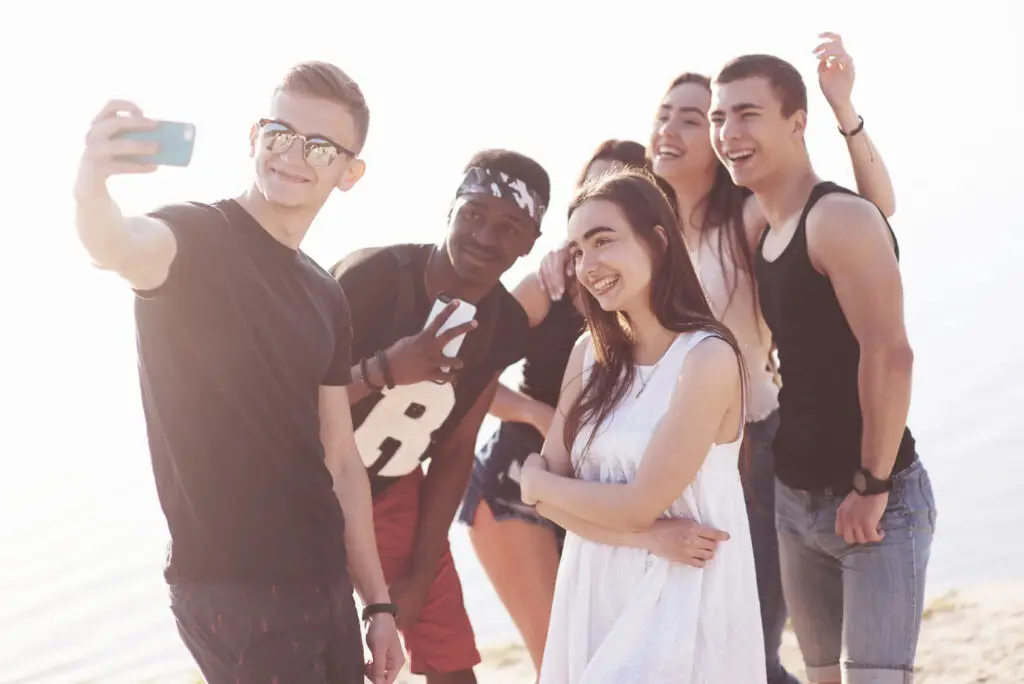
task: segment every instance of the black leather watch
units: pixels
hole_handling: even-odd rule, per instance
[[[861,468],[853,475],[853,490],[863,496],[875,495],[890,492],[892,488],[892,478],[880,479],[876,477],[866,468]]]
[[[372,616],[382,613],[387,613],[397,618],[398,611],[397,606],[393,603],[375,603],[373,604],[369,604],[364,607],[361,618],[364,623],[368,621]]]

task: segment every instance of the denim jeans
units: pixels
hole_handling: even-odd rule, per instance
[[[897,475],[879,526],[884,535],[880,542],[850,545],[835,532],[837,510],[845,496],[831,493],[814,493],[794,490],[777,481],[776,505],[783,585],[794,628],[811,682],[844,682],[848,684],[912,684],[915,654],[924,604],[925,577],[936,519],[936,508],[929,477],[919,459]]]
[[[780,573],[778,538],[776,531],[774,458],[772,450],[772,443],[779,424],[778,410],[760,421],[750,423],[745,427],[749,459],[741,469],[753,547],[765,647],[767,684],[799,684],[798,680],[785,670],[779,658],[779,650],[787,616]]]

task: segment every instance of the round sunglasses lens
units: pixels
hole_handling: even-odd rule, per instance
[[[268,124],[263,129],[263,136],[266,148],[273,153],[280,153],[286,151],[290,146],[294,139],[294,134],[278,124]]]
[[[306,161],[312,166],[322,168],[329,167],[338,156],[338,151],[335,146],[327,142],[316,142],[314,141],[307,144],[306,149]]]

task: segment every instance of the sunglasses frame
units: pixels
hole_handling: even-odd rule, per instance
[[[305,136],[299,133],[292,127],[286,123],[279,120],[268,118],[261,118],[258,122],[261,137],[263,134],[267,125],[274,124],[281,127],[286,130],[278,132],[282,135],[286,134],[293,136],[292,142],[281,153],[287,151],[296,139],[301,140],[303,147],[303,158],[306,163],[315,168],[327,168],[333,164],[337,157],[333,160],[327,166],[321,167],[316,166],[310,163],[308,157],[308,147],[311,142],[316,143],[326,143],[334,147],[339,155],[345,154],[354,159],[357,155],[353,151],[342,145],[322,135]]]

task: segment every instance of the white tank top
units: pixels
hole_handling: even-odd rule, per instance
[[[725,272],[719,252],[719,234],[715,231],[702,237],[696,249],[691,251],[690,256],[714,315],[731,330],[736,337],[743,354],[749,377],[749,390],[747,414],[748,423],[764,419],[778,407],[778,387],[768,363],[771,346],[771,334],[759,310],[755,305],[751,283],[752,275],[731,267]],[[721,249],[728,255],[729,246],[727,240],[722,240]],[[739,279],[733,292],[732,284],[734,279]],[[729,257],[728,261],[731,265],[734,261]]]

